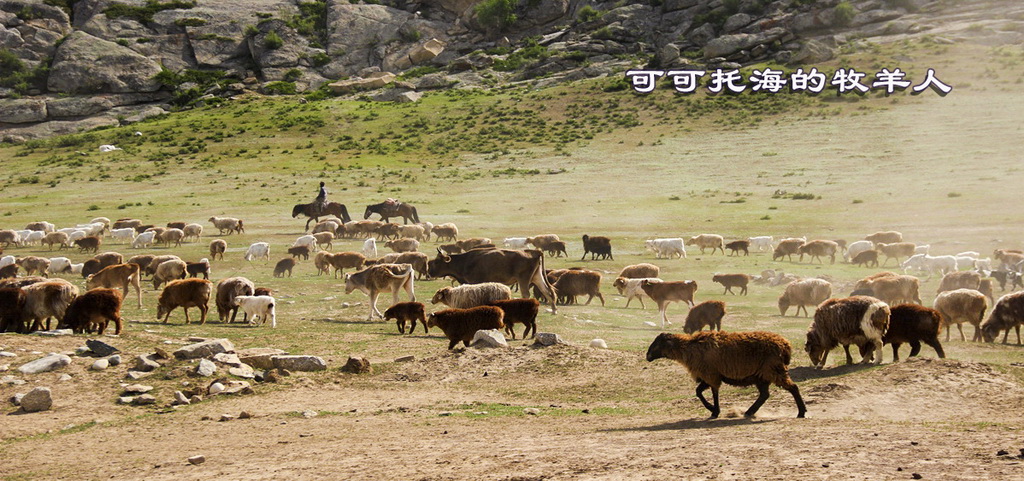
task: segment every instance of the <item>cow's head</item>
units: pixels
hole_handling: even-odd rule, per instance
[[[438,278],[447,274],[447,266],[451,263],[452,257],[439,248],[437,250],[438,254],[435,259],[428,261],[427,272],[428,275],[433,278]]]

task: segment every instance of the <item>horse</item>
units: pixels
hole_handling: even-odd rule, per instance
[[[396,206],[389,205],[386,203],[380,203],[367,206],[364,215],[364,219],[369,219],[372,213],[376,213],[380,215],[383,222],[388,222],[390,217],[403,217],[404,223],[408,224],[411,218],[414,224],[420,222],[416,208],[412,204],[403,203]]]
[[[334,215],[346,223],[352,221],[345,205],[335,202],[328,202],[323,210],[319,212],[315,204],[298,204],[293,207],[292,214],[293,219],[301,214],[309,217],[306,224],[305,228],[308,232],[310,222],[319,222],[319,217],[323,216]]]

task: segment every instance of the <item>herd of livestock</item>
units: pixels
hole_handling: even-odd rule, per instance
[[[583,268],[545,269],[544,256],[566,256],[566,243],[555,234],[504,238],[501,248],[487,238],[460,238],[455,224],[401,224],[372,220],[331,220],[317,221],[310,234],[297,238],[274,268],[274,277],[289,276],[298,259],[312,258],[318,275],[344,275],[347,294],[357,289],[369,295],[369,318],[395,319],[400,332],[413,331],[418,320],[424,328],[439,327],[450,341],[449,349],[462,342],[469,347],[477,331],[503,328],[515,338],[515,323],[534,333],[541,300],[555,313],[559,304],[574,304],[579,296],[597,297],[604,304],[601,272]],[[945,327],[947,342],[955,325],[964,341],[963,322],[975,326],[973,340],[992,342],[1002,330],[1005,344],[1012,328],[1018,334],[1024,317],[1024,291],[1020,291],[1024,252],[999,249],[984,259],[977,251],[931,257],[928,246],[905,242],[899,232],[878,232],[855,242],[762,236],[730,241],[712,234],[644,241],[656,259],[686,258],[686,247],[732,255],[749,255],[751,251],[770,251],[775,261],[809,258],[811,262],[835,262],[838,255],[848,263],[873,267],[894,261],[904,273],[882,272],[859,280],[849,298],[834,298],[831,282],[818,278],[790,278],[777,302],[781,314],[816,307],[805,348],[814,366],[823,367],[829,351],[842,344],[851,363],[850,345],[858,348],[865,362],[880,362],[882,344],[892,344],[895,359],[901,344],[911,344],[911,356],[918,354],[923,342],[945,357],[937,335]],[[118,252],[98,252],[106,242],[144,249],[161,243],[169,248],[202,238],[203,224],[172,222],[161,228],[135,219],[110,220],[101,217],[81,225],[59,229],[49,222],[33,222],[21,230],[0,230],[0,331],[26,332],[51,328],[51,319],[57,319],[59,328],[102,333],[112,320],[117,334],[122,331],[121,302],[134,287],[138,307],[142,307],[141,279],[148,274],[158,295],[157,316],[167,322],[172,311],[181,306],[188,324],[190,308],[197,308],[204,323],[212,296],[221,322],[233,322],[240,309],[244,320],[276,323],[274,292],[243,277],[227,277],[214,285],[209,279],[211,261],[223,260],[228,242],[218,238],[209,242],[209,257],[189,263],[174,255],[139,254],[126,259]],[[768,333],[722,333],[726,304],[716,300],[694,303],[695,280],[661,280],[658,265],[644,263],[626,266],[611,284],[627,301],[651,299],[658,307],[663,330],[668,323],[667,306],[678,301],[690,306],[681,334],[665,334],[653,343],[647,359],[667,357],[684,363],[703,389],[710,387],[715,394],[715,406],[698,396],[717,415],[717,389],[722,382],[756,385],[763,396],[772,382],[793,392],[802,415],[805,410],[793,383],[772,373],[756,358],[744,365],[744,356],[692,352],[729,347],[761,356],[774,351],[784,367],[789,364],[789,341]],[[415,298],[413,283],[415,277],[451,278],[453,286],[440,288],[431,299],[450,308],[430,313]],[[3,252],[32,246],[74,250],[95,255],[77,264],[67,257],[16,256]],[[918,278],[907,274],[912,270],[943,275],[933,309],[923,306]],[[612,242],[608,237],[583,235],[583,258],[613,259]],[[755,277],[747,274],[715,274],[712,280],[734,294],[744,294]],[[213,216],[207,220],[223,236],[245,232],[243,220]],[[271,244],[259,241],[248,246],[243,256],[246,261],[270,260]],[[338,238],[362,238],[360,251],[329,252]],[[431,237],[441,244],[432,260],[418,248]],[[376,306],[378,296],[390,291],[394,300],[383,314]],[[82,275],[87,290],[81,294],[78,286],[59,275]],[[1008,283],[1012,293],[994,299],[994,282],[1005,292]],[[394,251],[379,256],[378,246]],[[398,302],[402,290],[410,301]],[[513,299],[513,289],[518,289],[521,298]],[[759,398],[749,415],[764,401]]]

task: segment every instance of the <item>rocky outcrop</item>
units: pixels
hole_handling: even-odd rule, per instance
[[[77,31],[68,36],[56,51],[47,84],[48,89],[53,92],[68,93],[109,93],[152,92],[160,88],[160,84],[153,78],[161,71],[160,66],[150,59],[116,43],[100,39],[82,31]]]

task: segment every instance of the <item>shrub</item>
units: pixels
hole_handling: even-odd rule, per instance
[[[197,27],[202,26],[207,24],[207,20],[199,18],[190,17],[188,18],[183,18],[179,19],[174,22],[176,26],[183,27]]]
[[[192,2],[180,0],[172,0],[166,3],[161,3],[157,0],[147,0],[144,6],[137,6],[114,2],[105,8],[102,12],[109,18],[127,18],[135,20],[141,23],[153,22],[153,15],[160,11],[172,9],[189,9],[194,8],[196,4]]]
[[[277,49],[283,46],[283,40],[276,32],[272,31],[265,36],[264,40],[264,44],[265,48],[270,49]]]
[[[577,17],[578,21],[582,23],[592,21],[597,19],[601,17],[602,13],[588,5],[581,8],[578,12]]]
[[[420,40],[422,36],[421,32],[413,28],[408,29],[403,29],[399,31],[400,36],[403,41],[409,43],[415,42]]]
[[[311,64],[315,67],[320,67],[330,62],[331,58],[330,56],[323,52],[320,52],[310,57]]]
[[[13,88],[18,94],[24,94],[33,88],[45,89],[46,81],[49,70],[50,58],[44,59],[34,68],[29,68],[12,52],[4,48],[0,48],[0,87]]]
[[[293,82],[281,81],[275,81],[264,86],[263,89],[266,93],[274,95],[292,95],[297,93],[295,84]]]
[[[503,31],[515,24],[519,17],[515,14],[516,0],[484,0],[473,8],[481,24],[490,30],[497,31]]]
[[[284,74],[283,79],[288,82],[294,82],[302,77],[302,71],[294,68],[289,70]]]
[[[856,14],[854,7],[849,2],[844,0],[834,7],[833,11],[834,19],[837,25],[844,26],[848,25]]]
[[[440,69],[435,66],[425,65],[411,68],[404,72],[397,77],[401,80],[404,80],[421,77],[430,74],[438,72]]]

